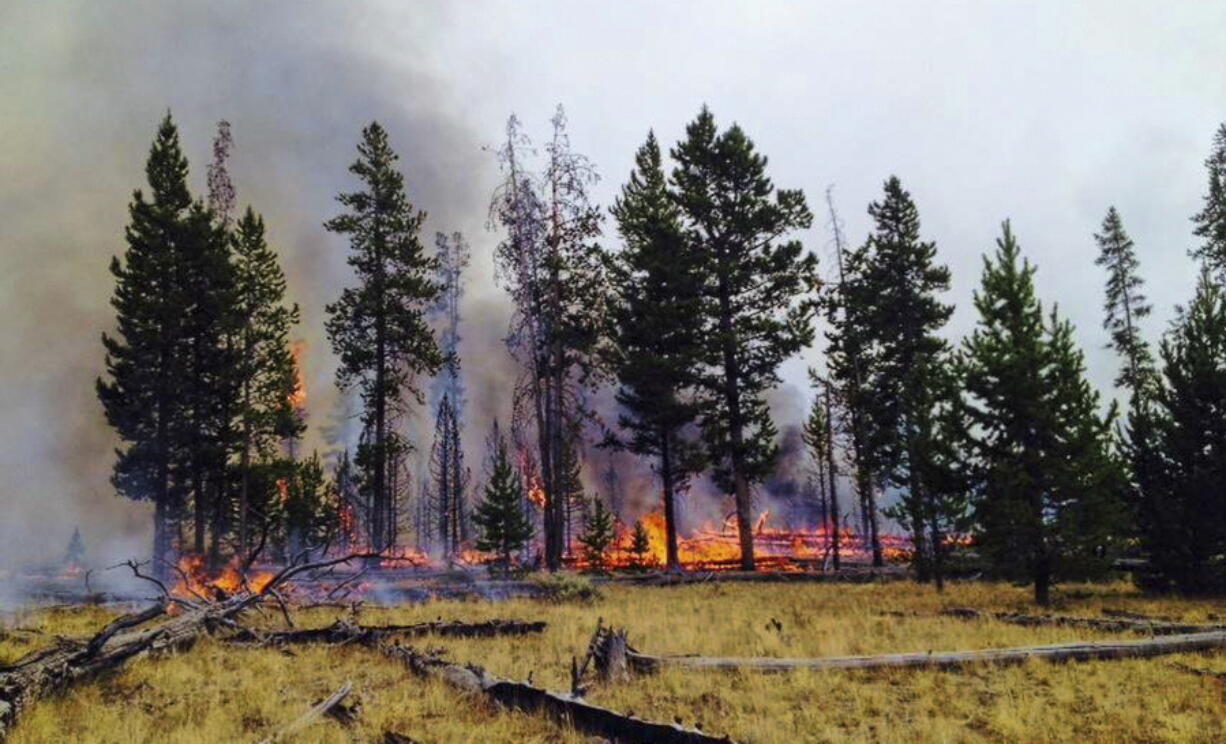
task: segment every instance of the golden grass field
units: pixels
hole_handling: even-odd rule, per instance
[[[938,742],[1218,742],[1226,740],[1226,687],[1222,681],[1178,669],[1176,663],[1226,673],[1226,654],[1064,664],[1033,661],[1014,667],[974,667],[955,672],[918,670],[799,672],[780,674],[670,671],[614,687],[593,687],[590,701],[649,718],[699,723],[704,730],[754,744],[813,742],[934,744]],[[885,584],[703,584],[669,588],[605,586],[602,598],[587,604],[549,604],[533,599],[497,603],[442,601],[425,605],[364,609],[360,619],[367,624],[445,619],[546,619],[550,628],[541,636],[463,640],[424,638],[417,645],[446,648],[452,660],[479,663],[500,676],[533,680],[552,689],[568,689],[571,655],[581,654],[598,619],[630,629],[630,643],[647,653],[737,656],[812,656],[971,649],[1112,638],[1119,635],[1072,628],[1029,628],[935,616],[945,606],[971,606],[982,609],[1029,609],[1029,589],[998,584],[954,583],[941,595],[929,587],[900,582]],[[187,652],[168,658],[137,660],[120,672],[36,705],[18,726],[11,743],[257,742],[350,680],[362,708],[358,723],[346,728],[327,718],[292,739],[300,743],[378,742],[388,729],[427,743],[587,742],[538,716],[499,711],[479,700],[464,698],[440,682],[416,680],[395,663],[361,648],[237,649],[206,639]],[[1064,586],[1057,593],[1057,612],[1095,617],[1109,607],[1203,623],[1226,613],[1226,602],[1145,597],[1126,583]],[[4,622],[66,635],[86,635],[109,619],[104,610],[85,608],[9,615]],[[0,664],[10,662],[51,637],[23,633],[0,636]],[[299,626],[330,624],[339,611],[318,609],[298,613]],[[267,622],[276,624],[280,614],[269,611]]]

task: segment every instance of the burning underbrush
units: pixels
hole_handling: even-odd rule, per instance
[[[759,571],[796,571],[829,569],[833,548],[833,536],[827,527],[794,528],[771,526],[771,512],[765,511],[758,519],[754,528],[755,563]],[[740,544],[735,515],[729,515],[721,525],[704,525],[689,536],[678,538],[678,555],[684,569],[696,571],[736,570],[740,564]],[[648,551],[642,558],[634,553],[632,529],[619,522],[617,539],[605,563],[607,569],[624,570],[659,568],[664,565],[666,552],[665,521],[662,512],[652,511],[640,520],[648,536]],[[872,556],[870,547],[848,527],[839,534],[841,559],[851,562],[870,562]],[[896,563],[910,560],[911,542],[904,536],[884,535],[880,539],[885,560]],[[588,569],[587,561],[573,552],[572,566],[581,569]]]

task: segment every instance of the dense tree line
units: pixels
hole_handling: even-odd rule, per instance
[[[266,243],[263,219],[249,207],[237,222],[233,219],[234,193],[225,165],[231,146],[229,124],[221,122],[208,175],[209,201],[193,199],[187,185],[188,165],[170,114],[161,121],[145,167],[149,191],[137,190],[133,196],[123,258],[113,258],[115,333],[103,335],[107,374],[96,385],[107,419],[121,438],[112,481],[122,496],[154,503],[154,569],[164,575],[174,559],[174,547],[207,555],[214,567],[230,554],[248,558],[257,547],[283,546],[305,533],[296,526],[312,511],[310,532],[328,531],[321,503],[331,498],[311,463],[295,463],[279,445],[300,435],[303,423],[295,411],[298,375],[288,341],[298,310],[285,302],[285,278],[274,251]]]
[[[597,429],[600,443],[649,459],[659,480],[667,569],[678,570],[678,504],[692,477],[708,472],[733,504],[743,568],[754,568],[755,489],[775,470],[780,437],[766,402],[783,362],[812,344],[822,320],[825,368],[810,370],[815,393],[800,432],[815,469],[810,484],[838,568],[853,520],[876,564],[884,561],[877,519],[887,516],[909,533],[916,579],[943,584],[955,536],[972,535],[974,551],[991,575],[1030,581],[1041,603],[1060,580],[1101,576],[1126,552],[1147,559],[1146,585],[1199,593],[1226,589],[1226,293],[1226,125],[1214,137],[1203,206],[1193,217],[1201,275],[1191,299],[1153,351],[1142,328],[1150,312],[1135,246],[1113,206],[1092,238],[1105,279],[1104,329],[1121,361],[1115,383],[1122,405],[1105,401],[1089,383],[1071,324],[1039,298],[1037,276],[1009,222],[983,261],[972,332],[959,341],[949,337],[951,274],[922,230],[918,204],[895,176],[867,209],[873,227],[862,244],[848,247],[828,191],[836,258],[823,282],[815,257],[793,236],[813,223],[803,192],[775,187],[764,156],[736,123],[722,130],[705,106],[667,154],[650,131],[611,208],[616,238],[603,238],[606,213],[589,199],[595,168],[571,148],[560,106],[540,165],[514,116],[498,156],[505,176],[491,203],[491,222],[504,232],[494,258],[514,309],[507,346],[518,366],[509,436],[493,434],[481,498],[471,500],[462,439],[465,405],[459,350],[464,274],[471,254],[461,234],[439,235],[432,256],[419,239],[427,215],[411,203],[386,131],[375,122],[363,130],[352,172],[361,187],[337,197],[344,210],[324,227],[347,240],[353,281],[328,308],[327,333],[340,362],[337,383],[360,397],[362,434],[328,474],[318,456],[299,458],[295,445],[305,429],[290,335],[299,319],[262,217],[249,206],[239,215],[226,164],[233,146],[228,123],[218,126],[205,200],[191,197],[187,162],[169,114],[160,124],[146,166],[147,189],[133,194],[124,256],[114,259],[116,330],[103,336],[107,374],[96,384],[107,418],[121,438],[112,480],[120,494],[154,503],[154,557],[164,566],[177,547],[221,560],[345,543],[383,551],[399,544],[409,478],[406,415],[428,403],[437,425],[419,477],[418,542],[453,557],[467,544],[495,553],[507,571],[540,523],[544,566],[555,570],[582,544],[584,561],[599,569],[616,534],[618,514],[583,487],[584,440]],[[590,404],[600,387],[611,386],[618,410],[609,420]],[[648,540],[640,522],[632,543],[641,564]]]

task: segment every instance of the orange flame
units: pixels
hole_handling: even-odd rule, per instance
[[[179,581],[171,588],[171,595],[189,600],[202,598],[215,599],[236,594],[243,590],[259,594],[275,576],[270,572],[259,572],[246,577],[245,586],[243,575],[239,568],[237,559],[233,560],[223,568],[217,576],[211,577],[205,567],[205,558],[201,555],[190,554],[180,558],[177,565],[180,573]]]
[[[288,401],[292,409],[297,410],[304,409],[307,401],[307,392],[303,370],[303,359],[307,346],[306,341],[300,339],[293,343],[291,349],[294,365],[295,381],[293,390],[289,395]]]

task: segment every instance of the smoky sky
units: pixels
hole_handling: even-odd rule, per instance
[[[1010,218],[1026,257],[1038,265],[1037,293],[1075,323],[1093,381],[1108,395],[1115,364],[1101,329],[1101,285],[1092,237],[1109,205],[1118,207],[1137,247],[1154,313],[1144,331],[1156,339],[1193,286],[1191,225],[1206,183],[1202,164],[1214,130],[1226,117],[1226,5],[1216,2],[708,2],[355,2],[333,3],[7,0],[0,8],[0,525],[0,560],[55,554],[79,522],[88,544],[128,537],[143,547],[146,513],[116,499],[107,481],[114,443],[94,396],[93,379],[103,370],[99,334],[111,327],[109,260],[123,249],[122,230],[157,121],[169,109],[179,124],[198,194],[216,120],[229,119],[237,142],[231,166],[240,206],[250,203],[267,217],[270,239],[285,257],[292,297],[302,308],[314,442],[338,403],[330,382],[334,364],[321,331],[323,308],[347,281],[343,244],[320,227],[336,210],[334,194],[355,185],[347,172],[361,126],[375,118],[386,126],[401,157],[411,201],[429,213],[428,232],[463,230],[473,243],[474,263],[463,330],[469,405],[484,421],[509,409],[503,293],[493,283],[486,205],[499,173],[492,155],[509,113],[516,112],[541,144],[555,104],[566,104],[574,147],[590,157],[603,176],[593,196],[610,204],[649,128],[669,145],[705,102],[722,125],[738,122],[770,159],[769,171],[779,186],[804,189],[818,218],[801,237],[830,266],[823,192],[831,184],[850,241],[859,243],[869,227],[864,207],[896,173],[917,201],[925,234],[953,270],[954,338],[975,322],[970,297],[1003,219]],[[799,419],[805,399],[804,367],[822,360],[817,349],[786,365],[775,416]]]

